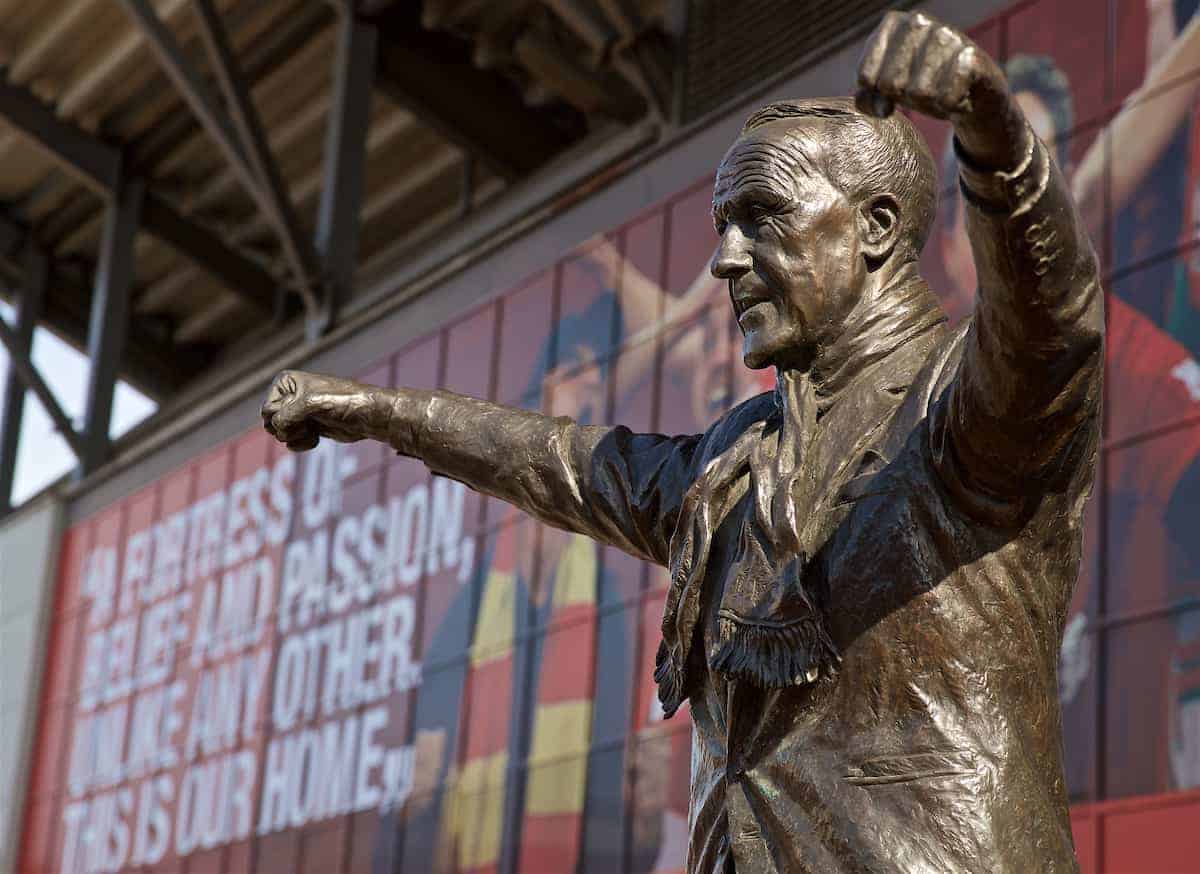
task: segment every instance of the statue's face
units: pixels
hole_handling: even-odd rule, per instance
[[[740,137],[727,153],[718,170],[713,201],[714,217],[721,242],[711,266],[714,275],[727,280],[736,319],[743,335],[743,360],[753,370],[773,365],[789,368],[805,368],[819,346],[833,341],[861,293],[867,271],[860,248],[856,209],[811,158],[822,148],[823,123],[817,118],[798,127],[794,121],[764,125]]]

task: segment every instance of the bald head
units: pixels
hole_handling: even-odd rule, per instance
[[[803,174],[819,173],[827,179],[854,205],[882,194],[893,194],[899,206],[901,230],[898,252],[906,261],[918,258],[930,231],[937,207],[936,166],[923,138],[907,118],[896,112],[883,120],[859,111],[852,98],[822,98],[779,102],[765,106],[749,117],[739,137],[739,144],[753,141],[760,156],[769,153],[768,161],[778,171],[794,179]],[[718,172],[718,189],[723,175],[736,168],[723,165]],[[732,149],[725,162],[745,154],[745,150]]]

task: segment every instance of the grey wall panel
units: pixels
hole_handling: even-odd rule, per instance
[[[36,734],[40,691],[63,512],[59,502],[47,497],[0,522],[0,874],[15,871],[31,747]]]

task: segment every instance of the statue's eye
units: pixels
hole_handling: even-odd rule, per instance
[[[773,213],[768,207],[763,204],[755,203],[750,206],[748,210],[749,217],[755,224],[762,223]]]

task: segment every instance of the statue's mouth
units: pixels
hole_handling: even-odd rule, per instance
[[[771,297],[760,287],[754,287],[734,286],[731,290],[731,299],[735,315],[739,323],[745,314],[757,306],[770,303]]]

